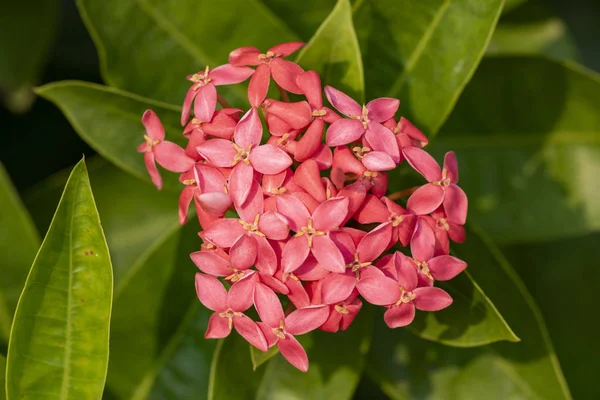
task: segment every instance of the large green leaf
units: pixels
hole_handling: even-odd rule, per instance
[[[0,33],[0,57],[3,61],[0,65],[0,89],[5,92],[3,98],[7,108],[15,112],[22,112],[28,109],[34,97],[31,89],[33,85],[37,84],[54,38],[60,15],[60,0],[26,0],[24,1],[3,1],[0,5],[0,25],[2,29]]]
[[[258,371],[265,370],[265,374],[257,394],[256,398],[277,400],[287,398],[296,399],[340,400],[351,399],[362,374],[366,356],[370,348],[373,326],[373,316],[369,307],[365,307],[347,331],[334,333],[316,331],[298,338],[306,349],[309,359],[309,370],[305,374],[292,366],[279,354],[270,360],[265,367],[259,367]]]
[[[518,343],[500,343],[469,349],[458,349],[425,342],[415,337],[411,338],[402,332],[393,332],[384,328],[378,330],[367,370],[371,377],[380,384],[385,392],[394,399],[507,399],[571,399],[570,394],[559,365],[542,316],[535,302],[516,273],[484,234],[477,229],[469,229],[466,243],[457,247],[457,254],[469,263],[469,271],[489,296],[494,300],[497,307],[522,340]]]
[[[477,223],[496,240],[503,242],[546,240],[593,231],[600,228],[600,183],[595,176],[600,167],[600,114],[597,109],[600,99],[600,80],[597,76],[567,64],[531,57],[485,58],[474,78],[465,91],[453,113],[432,145],[428,149],[441,160],[445,151],[456,150],[461,175],[459,183],[468,195],[470,202],[469,218]]]
[[[259,0],[275,14],[294,32],[299,36],[301,40],[308,42],[331,11],[336,4],[336,0],[312,0],[300,1],[278,0]]]
[[[364,80],[361,53],[352,20],[352,10],[349,0],[340,0],[330,14],[321,25],[305,48],[303,48],[296,61],[306,70],[315,70],[320,73],[322,81],[343,91],[359,100],[364,99]]]
[[[0,400],[2,400],[6,399],[5,384],[6,361],[6,358],[2,355],[0,353]]]
[[[106,377],[113,281],[110,257],[92,194],[84,161],[80,161],[73,170],[69,178],[52,222],[31,269],[16,310],[9,346],[7,366],[7,398],[12,399],[48,397],[64,399],[98,399],[102,394]]]
[[[433,313],[423,312],[417,313],[416,319],[410,326],[411,331],[421,337],[451,346],[464,347],[474,347],[504,340],[515,342],[519,340],[494,305],[467,271],[449,282],[440,282],[439,286],[450,294],[454,300],[451,306],[441,311]]]
[[[7,345],[14,312],[20,294],[28,272],[40,244],[40,239],[27,211],[23,206],[19,197],[11,183],[10,179],[1,163],[0,166],[0,208],[2,212],[0,216],[0,254],[2,254],[2,279],[0,279],[0,352],[3,352],[2,348]]]
[[[355,24],[362,50],[366,73],[367,98],[386,96],[398,98],[403,102],[402,113],[428,134],[435,134],[451,111],[462,90],[473,74],[485,50],[503,6],[503,0],[420,0],[364,0],[355,5]]]
[[[181,231],[177,218],[177,192],[159,192],[152,186],[134,178],[103,160],[97,159],[91,164],[90,177],[114,262],[115,272],[115,296],[111,337],[111,355],[107,385],[111,393],[127,400],[135,393],[143,392],[150,385],[170,340],[176,333],[194,295],[193,284],[194,266],[187,255],[198,248],[197,225],[193,220]],[[45,205],[53,202],[56,196],[56,189],[64,177],[59,175],[29,192],[26,197],[26,202],[41,227],[45,222]]]
[[[177,107],[143,98],[136,95],[105,86],[75,81],[67,81],[45,85],[37,90],[38,94],[56,104],[63,112],[79,135],[102,156],[133,175],[149,181],[142,155],[136,152],[137,146],[143,142],[144,128],[141,122],[141,117],[145,110],[152,109],[158,114],[167,132],[166,139],[184,145],[185,140],[181,133],[179,111]],[[177,176],[171,173],[163,173],[165,187],[178,187]]]
[[[536,299],[546,321],[560,362],[564,369],[565,376],[575,398],[582,399],[600,398],[600,387],[593,383],[600,368],[600,358],[593,356],[598,350],[598,324],[594,317],[590,318],[590,311],[597,301],[597,284],[600,279],[600,270],[598,266],[598,243],[600,243],[600,234],[594,233],[585,236],[537,244],[504,246],[503,250]]]
[[[575,42],[564,21],[556,16],[541,0],[527,2],[500,19],[486,52],[488,54],[535,54],[546,55],[555,59],[578,60],[580,56]]]
[[[78,4],[82,16],[96,43],[101,61],[102,72],[107,83],[120,88],[163,101],[180,104],[189,86],[185,79],[186,75],[203,69],[207,65],[213,68],[227,62],[228,53],[238,47],[252,45],[264,50],[278,43],[297,40],[298,36],[266,6],[259,1],[230,0],[225,3],[208,0],[184,0],[167,2],[160,0],[111,0],[105,1],[79,0]],[[225,93],[242,98],[246,95],[240,85]]]

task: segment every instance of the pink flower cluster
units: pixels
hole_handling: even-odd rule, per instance
[[[407,118],[394,119],[400,102],[391,98],[377,98],[363,106],[334,87],[324,87],[325,98],[336,111],[324,105],[319,75],[283,58],[302,47],[303,43],[283,43],[263,53],[251,46],[231,51],[228,64],[187,76],[192,84],[185,98],[182,115],[183,135],[189,140],[185,149],[165,139],[164,128],[155,113],[149,109],[142,117],[147,139],[139,148],[153,182],[160,190],[162,181],[155,163],[179,175],[184,188],[179,201],[179,222],[186,223],[189,205],[193,200],[203,231],[199,233],[205,244],[190,257],[201,271],[196,276],[196,292],[201,303],[213,311],[205,337],[225,338],[233,329],[262,352],[276,345],[283,356],[301,371],[309,369],[307,355],[295,336],[319,329],[330,332],[348,329],[365,301],[386,308],[384,320],[391,329],[412,323],[416,310],[437,311],[449,306],[453,299],[434,283],[454,278],[467,264],[449,254],[449,239],[462,243],[467,210],[467,195],[457,186],[458,172],[455,154],[447,152],[442,168],[423,148],[429,141]],[[427,180],[425,185],[386,196],[389,172],[404,161]],[[248,97],[251,108],[246,112],[228,106],[215,87],[241,83],[249,78]],[[272,78],[279,93],[279,100],[267,98]],[[247,315],[253,305],[261,321],[256,322]],[[405,208],[393,201],[410,194]],[[289,93],[304,96],[305,100],[289,101]],[[410,247],[410,256],[396,250],[401,247]],[[263,121],[269,130],[265,136]]]

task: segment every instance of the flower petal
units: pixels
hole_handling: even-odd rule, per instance
[[[254,172],[252,166],[248,165],[244,162],[238,162],[232,170],[229,177],[228,190],[232,200],[236,207],[240,207],[247,201],[253,184]],[[249,217],[253,219],[253,216]],[[260,193],[261,197],[262,193]]]
[[[286,334],[286,338],[278,340],[278,348],[280,352],[287,361],[302,372],[306,372],[308,369],[308,358],[305,351],[300,343],[290,334]]]
[[[428,261],[433,257],[435,248],[435,235],[430,225],[424,219],[419,219],[416,224],[414,233],[411,239],[410,246],[412,256],[417,260],[422,261]]]
[[[391,118],[393,118],[399,107],[400,101],[396,99],[392,98],[378,98],[369,102],[366,106],[369,112],[368,115],[369,119],[376,122],[381,123]]]
[[[318,231],[329,232],[327,231],[338,229],[346,218],[350,200],[345,197],[336,197],[325,201],[316,208],[312,215],[313,227]]]
[[[242,317],[233,317],[233,325],[238,333],[247,341],[252,345],[265,353],[268,349],[267,341],[262,331],[255,322],[245,315],[240,316]]]
[[[306,44],[302,42],[288,42],[279,44],[268,49],[279,57],[285,57],[291,54],[299,49]]]
[[[245,46],[234,50],[230,52],[228,60],[229,60],[229,63],[235,66],[239,66],[252,65],[250,66],[258,65],[260,62],[259,56],[261,53],[259,49],[255,47],[249,46]]]
[[[411,138],[421,143],[422,145],[418,147],[422,147],[428,143],[428,138],[417,128],[413,125],[410,121],[401,116],[399,124],[399,132],[407,135]]]
[[[232,203],[230,196],[224,193],[218,192],[207,193],[201,194],[197,196],[197,202],[202,208],[205,211],[209,214],[221,217],[225,214],[227,210],[231,207]]]
[[[286,218],[276,212],[269,211],[261,215],[258,226],[260,232],[264,233],[266,237],[272,240],[284,240],[288,238],[290,229],[287,222]]]
[[[325,278],[322,282],[321,290],[322,296],[322,300],[324,304],[334,304],[341,303],[349,297],[356,286],[357,282],[356,276],[353,273],[349,274],[342,274],[332,273]]]
[[[195,83],[188,90],[184,99],[181,116],[180,121],[182,126],[185,126],[190,118],[192,104],[194,99],[198,92],[195,88]],[[164,133],[163,136],[164,139]]]
[[[249,155],[249,159],[254,169],[263,174],[276,174],[281,172],[292,165],[293,162],[289,155],[275,145],[269,144],[264,144],[253,149]]]
[[[415,191],[409,198],[407,202],[407,209],[416,215],[425,215],[430,213],[439,207],[444,200],[445,192],[441,186],[432,184],[425,184]]]
[[[274,115],[286,122],[292,129],[304,129],[310,122],[312,117],[311,113],[311,109],[309,105],[306,101],[294,102],[286,102],[270,99],[269,99],[264,102],[263,107],[267,105],[266,109],[269,115]]]
[[[270,66],[273,79],[282,89],[295,94],[302,94],[301,89],[297,86],[296,81],[297,76],[305,71],[297,64],[281,58],[275,58],[271,60]]]
[[[464,225],[467,217],[468,201],[466,194],[461,188],[453,184],[446,189],[446,191],[443,202],[444,208],[448,221],[456,223],[460,225]]]
[[[238,123],[234,132],[234,142],[240,147],[245,150],[247,150],[251,147],[253,148],[259,145],[262,137],[263,129],[262,124],[258,115],[256,108],[251,108],[242,118]]]
[[[290,195],[284,194],[277,197],[277,211],[287,219],[290,229],[295,232],[299,232],[301,228],[307,226],[310,215],[307,209],[301,201]]]
[[[326,235],[322,236],[313,236],[312,247],[312,253],[322,267],[332,272],[341,273],[345,272],[345,264],[343,256],[341,252],[329,236]]]
[[[382,254],[387,248],[392,236],[392,225],[389,221],[378,226],[366,234],[359,243],[356,251],[358,255],[358,258],[361,263],[368,262],[372,262]]]
[[[221,282],[216,278],[212,276],[199,273],[196,273],[195,280],[196,291],[198,298],[203,305],[209,309],[218,312],[222,312],[227,310],[227,293],[225,288]]]
[[[236,84],[244,81],[250,77],[255,71],[251,68],[240,66],[236,66],[229,64],[224,64],[214,69],[209,71],[209,76],[213,84],[217,86],[223,85],[227,85]]]
[[[465,262],[455,257],[447,255],[441,255],[434,258],[428,261],[428,267],[430,271],[432,276],[437,280],[443,281],[452,279],[465,269],[468,266]]]
[[[260,236],[254,235],[254,239],[257,245],[257,253],[256,268],[260,271],[266,274],[273,275],[278,267],[278,261],[277,256],[275,252],[269,242],[266,238]]]
[[[298,75],[296,82],[298,86],[308,101],[308,102],[313,109],[321,109],[323,105],[321,87],[321,81],[319,75],[316,71],[308,71]]]
[[[400,162],[400,152],[397,141],[393,133],[388,129],[379,123],[375,122],[370,122],[364,136],[374,150],[384,152],[388,154],[396,164]]]
[[[253,275],[251,277],[237,281],[231,287],[227,295],[227,304],[230,309],[236,312],[244,312],[250,308],[253,304],[254,298],[254,292],[257,282]]]
[[[438,164],[429,153],[419,148],[413,147],[403,148],[403,153],[411,167],[421,174],[427,181],[432,182],[441,180],[442,176],[442,171]]]
[[[234,158],[237,154],[237,152],[233,146],[231,141],[222,139],[212,139],[204,142],[196,148],[199,154],[204,158],[217,167],[231,167],[233,163]]]
[[[389,328],[397,328],[406,326],[412,323],[414,319],[415,315],[415,306],[410,303],[401,303],[400,305],[392,307],[387,310],[384,315],[384,320]]]
[[[268,91],[270,80],[271,75],[271,71],[269,65],[265,64],[260,64],[255,71],[249,83],[248,90],[248,96],[250,104],[253,108],[258,108],[262,103],[265,99]]]
[[[365,167],[370,171],[378,172],[381,171],[387,171],[395,169],[397,165],[390,155],[385,152],[381,151],[370,151],[363,157],[362,162]]]
[[[228,318],[222,317],[216,312],[211,315],[208,322],[208,326],[204,337],[208,339],[218,339],[226,337],[231,333],[231,329]]]
[[[246,234],[244,229],[237,219],[227,218],[225,219],[221,219],[214,222],[207,228],[203,232],[203,237],[218,247],[223,248],[230,248],[241,235]]]
[[[324,305],[319,306],[310,306],[295,310],[286,317],[285,322],[285,330],[293,335],[301,335],[312,331],[320,327],[327,319],[329,315],[329,308]]]
[[[354,219],[361,224],[380,223],[386,222],[390,217],[390,212],[383,202],[375,196],[368,194],[365,199],[361,206],[353,216]]]
[[[289,273],[293,272],[301,266],[309,255],[310,251],[308,244],[307,238],[303,236],[298,237],[292,237],[285,245],[282,255],[281,263],[283,272],[285,273]]]
[[[156,165],[154,153],[150,152],[146,152],[144,155],[144,163],[154,185],[160,190],[162,189],[162,179]]]
[[[257,246],[254,238],[247,235],[241,235],[232,246],[229,251],[230,258],[232,267],[239,270],[245,270],[253,266],[256,260],[257,254]]]
[[[458,183],[459,177],[458,166],[455,153],[453,151],[445,153],[443,168],[446,173],[446,177],[450,179],[451,183]]]
[[[295,159],[299,161],[304,161],[313,156],[320,147],[324,126],[324,121],[321,119],[315,119],[310,124],[302,137],[297,144],[295,154]]]
[[[153,151],[155,156],[156,162],[164,168],[172,172],[182,173],[187,171],[194,166],[195,160],[189,157],[185,154],[185,150],[176,144],[168,141],[164,141],[158,145],[154,146]]]
[[[326,144],[331,147],[340,146],[356,141],[362,136],[365,130],[361,122],[354,119],[340,119],[329,126],[326,133]]]
[[[348,211],[345,219],[343,225],[353,216],[360,207],[365,199],[367,190],[364,184],[359,180],[345,187],[339,191],[337,197],[344,197],[349,199]],[[385,174],[379,174],[383,176]]]
[[[363,298],[368,302],[375,305],[387,305],[395,303],[400,297],[400,291],[397,282],[385,276],[383,272],[377,268],[372,266],[370,267],[365,267],[360,269],[360,278],[357,283],[356,287]]]
[[[210,83],[201,87],[200,87],[196,96],[194,104],[194,113],[195,117],[204,122],[209,122],[211,121],[216,108],[217,100],[217,92],[214,84]]]
[[[339,111],[349,117],[354,116],[362,116],[362,108],[357,102],[347,95],[340,91],[330,86],[325,86],[324,90],[327,98],[330,103]]]
[[[199,269],[203,272],[210,275],[218,277],[227,276],[231,274],[232,270],[227,260],[211,252],[205,251],[198,251],[190,254],[190,258]]]
[[[255,287],[254,296],[254,304],[261,320],[263,322],[273,328],[278,328],[280,324],[285,318],[281,304],[276,294],[269,288],[261,283],[257,283]]]
[[[326,201],[327,198],[325,190],[321,180],[320,171],[316,161],[312,160],[307,160],[299,165],[296,169],[294,176],[294,180],[298,186],[303,189],[320,203]]]
[[[413,292],[416,296],[413,302],[417,309],[425,311],[439,311],[449,306],[453,301],[450,295],[440,288],[434,287],[421,287],[414,290]]]
[[[164,141],[165,135],[165,131],[163,126],[159,118],[154,111],[149,109],[145,111],[142,117],[142,123],[145,128],[147,136],[154,140]]]

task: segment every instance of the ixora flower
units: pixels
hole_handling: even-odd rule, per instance
[[[442,167],[424,149],[429,140],[416,126],[397,113],[400,103],[397,99],[379,97],[362,105],[332,86],[323,87],[317,71],[304,71],[299,65],[284,59],[304,45],[296,42],[277,45],[262,53],[255,47],[243,47],[230,52],[229,63],[187,76],[192,83],[183,102],[181,141],[184,147],[167,140],[159,117],[149,109],[141,118],[146,131],[145,140],[138,148],[153,183],[160,189],[163,183],[156,164],[178,174],[183,187],[178,203],[180,223],[185,223],[193,200],[204,243],[190,257],[199,270],[195,279],[198,300],[212,311],[205,338],[224,338],[234,330],[261,352],[275,346],[293,366],[305,372],[309,367],[308,355],[296,337],[317,330],[332,332],[349,329],[363,306],[385,307],[384,321],[391,329],[410,325],[417,311],[434,312],[452,305],[452,296],[436,286],[437,282],[452,279],[467,267],[466,263],[450,254],[450,241],[464,242],[468,202],[466,195],[458,185],[458,165],[454,152],[447,152]],[[250,78],[246,110],[231,108],[218,92],[220,86],[241,83]],[[427,184],[388,194],[388,181],[398,185],[401,164],[422,174]],[[266,98],[272,79],[279,90],[279,98]]]

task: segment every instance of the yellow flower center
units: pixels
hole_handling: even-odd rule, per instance
[[[422,273],[428,277],[431,281],[435,281],[432,275],[431,274],[426,261],[420,261],[413,259],[413,261],[416,265],[418,269],[418,271]]]
[[[395,227],[399,226],[402,222],[404,218],[404,216],[400,215],[392,215],[389,219],[392,224],[393,227]]]
[[[195,83],[194,87],[193,85],[193,90],[197,90],[201,87],[207,84],[212,80],[209,76],[209,68],[210,67],[206,66],[204,73],[197,73],[192,75],[189,79],[190,81]]]
[[[234,159],[232,163],[232,167],[236,165],[241,161],[243,161],[248,165],[250,165],[250,161],[249,161],[248,157],[252,148],[252,144],[249,145],[247,149],[244,149],[232,142],[232,144],[237,153],[234,157]]]
[[[147,148],[147,152],[153,151],[152,150],[153,146],[158,145],[160,142],[160,140],[154,140],[148,136],[149,135],[144,134],[144,138],[146,142]]]
[[[327,114],[327,110],[325,109],[318,109],[312,110],[312,113],[311,113],[313,117],[322,117],[326,115]]]
[[[299,232],[296,233],[295,237],[304,236],[302,235],[307,235],[309,248],[312,248],[313,236],[320,236],[325,235],[325,232],[315,230],[313,227],[312,220],[313,219],[309,218],[308,223],[306,227],[302,227]]]
[[[268,51],[268,52],[261,54],[258,55],[258,59],[262,62],[264,63],[268,63],[274,58],[280,57],[280,54],[277,54],[271,51]]]
[[[363,147],[357,146],[352,149],[352,150],[358,159],[363,159],[366,154],[367,153],[371,151],[372,150],[368,147]]]
[[[263,237],[266,235],[265,234],[259,231],[258,225],[260,218],[260,214],[257,214],[253,222],[254,223],[249,223],[240,219],[238,221],[243,227],[246,230],[259,236]]]
[[[273,328],[271,329],[273,333],[281,339],[285,339],[284,320],[280,320],[280,326],[277,328]]]
[[[400,298],[396,304],[396,306],[398,306],[403,303],[408,303],[415,299],[417,295],[412,292],[406,291],[400,284],[400,289],[401,293]]]
[[[229,328],[230,329],[232,329],[233,322],[233,318],[235,317],[239,317],[243,316],[243,314],[239,312],[235,312],[231,310],[227,310],[227,311],[219,313],[219,316],[223,318],[228,318]]]
[[[349,310],[342,304],[337,304],[339,305],[335,305],[334,309],[339,313],[343,315],[347,315],[349,314]]]

